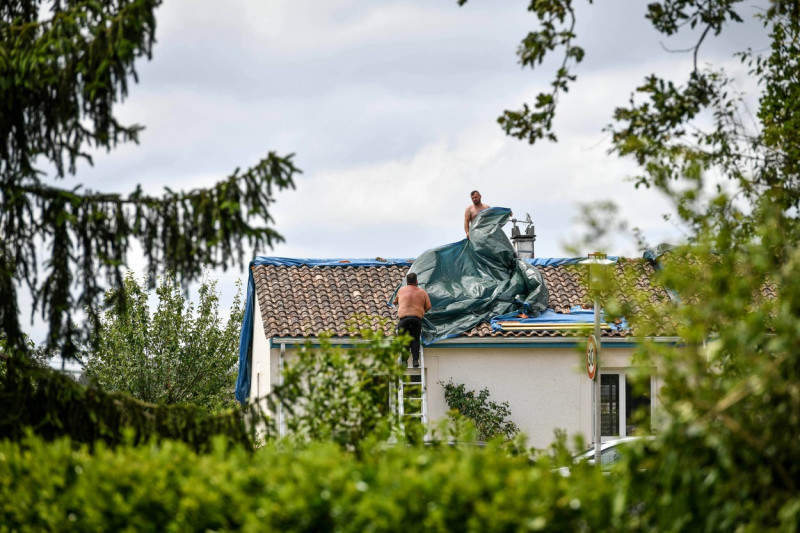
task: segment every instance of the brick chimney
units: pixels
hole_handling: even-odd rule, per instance
[[[526,219],[522,221],[515,219],[511,219],[513,225],[511,233],[511,239],[517,257],[523,259],[535,257],[534,252],[534,243],[536,239],[534,227],[529,213],[526,213]],[[523,233],[517,225],[518,221],[526,225]]]

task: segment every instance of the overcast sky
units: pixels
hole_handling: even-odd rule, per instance
[[[652,245],[680,240],[680,229],[661,218],[671,207],[653,191],[636,190],[624,179],[637,171],[632,163],[608,155],[609,137],[603,131],[616,105],[625,105],[633,88],[652,72],[684,80],[691,68],[692,55],[666,52],[687,47],[694,41],[690,34],[666,41],[644,21],[645,1],[613,0],[591,6],[579,1],[578,42],[586,48],[586,58],[576,71],[579,79],[560,103],[555,129],[560,142],[531,145],[505,135],[496,120],[504,109],[517,109],[547,87],[556,64],[550,62],[534,72],[520,67],[515,52],[520,41],[535,25],[535,17],[526,11],[527,1],[474,0],[459,8],[455,0],[359,1],[166,0],[157,13],[157,42],[152,60],[138,63],[139,83],[130,86],[129,97],[119,111],[123,122],[144,124],[140,145],[128,145],[96,157],[94,167],[83,166],[74,180],[92,189],[128,193],[140,182],[149,192],[207,186],[228,176],[236,167],[248,168],[272,150],[282,154],[295,153],[295,164],[303,170],[295,190],[280,192],[273,207],[276,228],[287,240],[273,249],[255,250],[256,255],[329,258],[411,258],[430,248],[464,239],[463,216],[472,189],[479,189],[488,205],[510,207],[516,216],[530,215],[535,225],[537,257],[563,257],[565,244],[581,232],[574,222],[582,203],[615,199],[629,225],[639,227]],[[730,73],[742,68],[730,55],[734,49],[763,46],[750,24],[709,42],[701,51],[700,62],[730,62]],[[613,255],[641,256],[634,239],[621,234],[607,251]],[[235,270],[221,277],[221,285],[245,275]],[[141,260],[133,253],[130,267],[141,271]]]

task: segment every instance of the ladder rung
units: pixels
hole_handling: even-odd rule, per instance
[[[404,370],[403,376],[398,381],[395,399],[390,401],[401,417],[408,420],[413,419],[420,420],[423,424],[427,424],[426,375],[424,357],[424,353],[421,346],[420,355],[420,367],[407,366]]]

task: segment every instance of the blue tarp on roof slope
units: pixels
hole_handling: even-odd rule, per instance
[[[493,331],[504,330],[502,323],[512,323],[522,325],[528,324],[532,325],[541,324],[583,324],[588,325],[594,323],[594,309],[585,309],[579,306],[573,306],[568,313],[561,313],[557,312],[551,308],[546,309],[538,317],[529,317],[521,318],[518,312],[513,312],[505,315],[501,315],[491,318],[490,323]],[[610,329],[619,331],[627,329],[627,321],[623,320],[619,323],[608,324],[606,327]],[[604,315],[601,309],[601,322],[604,322]],[[559,329],[555,327],[551,329]]]

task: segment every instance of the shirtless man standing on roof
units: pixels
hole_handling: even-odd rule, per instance
[[[419,368],[420,346],[420,341],[422,326],[422,318],[427,311],[431,309],[431,302],[429,296],[425,290],[417,286],[417,273],[409,273],[406,277],[407,284],[399,289],[393,303],[398,306],[398,314],[399,320],[397,327],[397,333],[408,333],[412,338],[410,346],[414,368]]]
[[[472,204],[467,207],[465,211],[464,229],[466,234],[466,238],[469,238],[470,223],[475,219],[480,212],[490,207],[490,206],[482,203],[480,194],[477,190],[473,190],[470,194]]]

